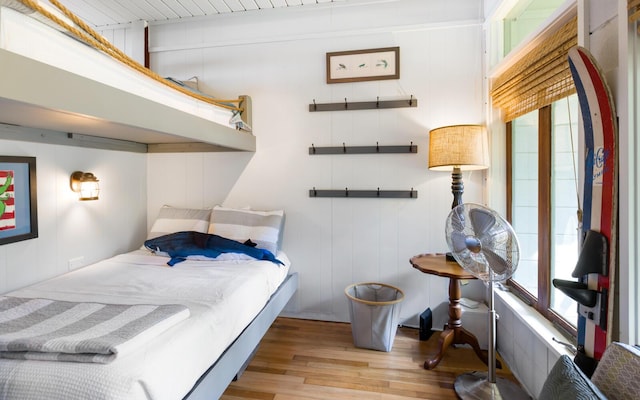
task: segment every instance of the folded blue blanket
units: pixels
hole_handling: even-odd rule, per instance
[[[172,266],[184,260],[189,256],[202,256],[210,258],[214,258],[223,253],[240,253],[248,255],[256,259],[270,261],[280,265],[285,265],[279,260],[268,250],[252,247],[236,241],[212,234],[208,234],[192,231],[184,231],[165,235],[145,241],[144,246],[152,252],[161,252],[166,253],[172,258],[167,264]]]

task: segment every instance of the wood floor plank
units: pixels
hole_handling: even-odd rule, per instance
[[[418,330],[404,327],[399,328],[391,352],[356,348],[353,344],[350,324],[285,318],[278,318],[271,327],[262,341],[254,358],[241,376],[227,388],[221,400],[334,400],[361,400],[457,399],[453,386],[456,376],[470,371],[486,371],[486,367],[468,346],[449,347],[438,367],[429,371],[423,368],[424,361],[438,351],[438,335],[434,334],[428,341],[418,340]],[[497,375],[517,381],[506,367],[497,371]]]

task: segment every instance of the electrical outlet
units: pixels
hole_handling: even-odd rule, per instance
[[[70,270],[74,270],[79,268],[83,266],[84,262],[84,256],[80,256],[68,260],[68,269]]]

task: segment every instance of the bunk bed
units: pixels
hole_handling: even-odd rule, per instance
[[[0,75],[0,123],[58,132],[102,138],[143,144],[145,151],[255,151],[255,138],[251,132],[251,97],[243,96],[230,100],[216,99],[208,95],[183,88],[174,81],[156,75],[129,58],[98,35],[85,35],[84,25],[52,7],[34,0],[0,0],[0,63],[4,72]]]
[[[220,398],[230,382],[246,368],[264,334],[297,290],[298,279],[286,254],[279,250],[283,213],[221,208],[198,210],[163,207],[151,228],[143,247],[0,296],[0,400],[19,399],[78,400],[86,399],[169,400],[185,399],[192,400]],[[214,230],[235,238],[253,237],[255,246],[210,233]],[[175,249],[189,252],[176,254]],[[197,252],[190,244],[198,244]]]

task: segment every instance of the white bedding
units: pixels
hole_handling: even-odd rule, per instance
[[[153,255],[146,251],[139,250],[134,252],[120,255],[73,272],[6,294],[11,296],[73,301],[95,301],[114,304],[183,304],[189,308],[191,317],[166,331],[145,345],[108,364],[97,364],[47,361],[23,361],[0,359],[0,399],[45,399],[49,400],[98,399],[182,399],[200,377],[263,307],[287,275],[290,263],[286,255],[280,252],[277,256],[286,266],[279,266],[271,262],[252,260],[200,261],[184,261],[171,268],[165,265],[169,258]]]

